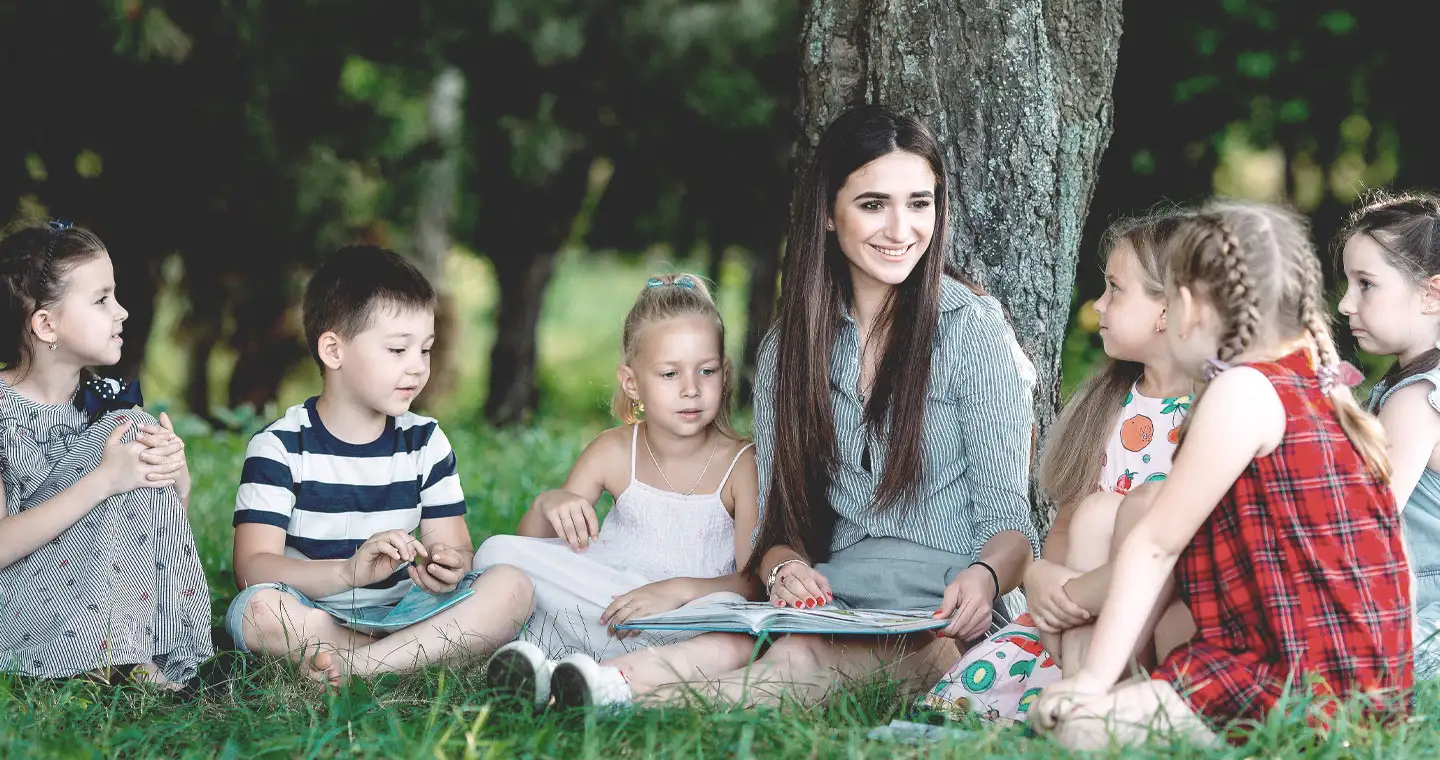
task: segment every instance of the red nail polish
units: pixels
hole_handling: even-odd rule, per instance
[[[812,599],[811,599],[807,601],[807,606],[810,608],[814,608],[817,604],[816,600]]]
[[[779,600],[775,601],[775,606],[780,607],[784,607],[785,605],[786,604],[782,601]]]
[[[804,605],[801,601],[797,601],[793,603],[796,609],[800,608]]]

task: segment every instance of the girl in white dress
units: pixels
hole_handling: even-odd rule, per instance
[[[492,536],[476,553],[475,570],[502,563],[525,569],[535,585],[535,613],[519,640],[497,651],[486,667],[491,687],[535,699],[538,707],[548,702],[552,657],[578,654],[593,662],[639,648],[674,642],[687,634],[616,631],[614,625],[700,601],[738,601],[757,593],[753,579],[736,570],[746,565],[757,520],[758,475],[751,444],[740,438],[730,426],[731,369],[724,353],[724,326],[712,297],[699,278],[684,274],[650,278],[625,321],[618,389],[611,407],[626,424],[601,433],[581,455],[562,488],[542,493],[520,522],[517,536]],[[601,527],[593,507],[605,491],[616,497],[614,506]]]

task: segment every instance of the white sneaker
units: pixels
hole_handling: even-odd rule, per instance
[[[618,668],[600,665],[591,657],[581,654],[575,654],[564,658],[557,662],[550,680],[556,708],[575,707],[601,707],[620,708],[629,706],[633,700],[629,682]]]
[[[532,699],[536,710],[543,709],[550,700],[552,676],[557,664],[548,659],[540,648],[526,641],[517,640],[503,646],[490,657],[485,668],[486,682],[494,693],[512,695],[519,699]]]

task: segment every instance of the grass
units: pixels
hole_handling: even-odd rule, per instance
[[[456,669],[434,668],[418,674],[353,683],[336,694],[323,694],[282,666],[238,660],[226,680],[191,704],[136,688],[108,689],[80,682],[35,683],[0,675],[0,757],[415,758],[630,758],[634,757],[837,758],[927,757],[931,758],[1062,757],[1067,754],[1048,740],[1028,738],[1016,729],[980,729],[947,742],[918,748],[866,740],[869,730],[905,715],[910,699],[888,684],[862,686],[842,694],[821,710],[790,706],[769,710],[700,709],[640,710],[615,717],[581,713],[531,715],[516,704],[491,699],[475,663]],[[530,429],[511,432],[453,425],[450,435],[463,464],[462,477],[471,508],[468,518],[474,540],[511,529],[535,492],[559,481],[591,434],[590,429],[546,420]],[[1205,752],[1197,749],[1170,750],[1161,745],[1125,753],[1126,759],[1150,757],[1429,757],[1440,747],[1436,687],[1427,683],[1420,693],[1420,717],[1391,731],[1345,727],[1320,745],[1299,719],[1275,720],[1255,732],[1248,747]],[[242,436],[196,436],[189,449],[197,484],[191,505],[197,545],[207,561],[216,624],[235,590],[230,562],[230,513],[244,445]]]
[[[912,747],[866,740],[871,729],[907,715],[909,699],[890,684],[856,685],[819,710],[790,705],[771,710],[697,709],[639,710],[614,717],[580,713],[531,715],[519,706],[490,698],[477,664],[351,684],[337,693],[323,694],[282,666],[223,656],[225,678],[192,703],[132,687],[111,689],[80,682],[39,683],[0,675],[0,758],[150,757],[261,758],[637,758],[641,757],[828,758],[926,758],[1061,757],[1068,755],[1049,740],[1028,738],[1017,730],[965,726],[973,731],[940,744]],[[546,399],[533,425],[501,432],[467,422],[478,417],[495,292],[483,263],[458,256],[451,265],[462,321],[461,344],[451,397],[430,400],[459,456],[472,538],[478,543],[491,534],[511,531],[535,494],[560,482],[580,451],[603,426],[618,348],[620,319],[648,272],[672,269],[658,261],[631,262],[573,255],[566,259],[548,296],[541,328],[541,381]],[[1299,719],[1278,717],[1254,731],[1247,746],[1212,751],[1156,745],[1124,753],[1124,757],[1430,757],[1440,746],[1440,687],[1427,683],[1420,689],[1418,715],[1407,724],[1385,731],[1344,726],[1320,743]],[[198,547],[207,566],[216,625],[234,594],[230,518],[246,437],[208,432],[190,419],[184,422],[195,486],[190,513]],[[152,401],[177,396],[185,358],[167,338],[179,314],[174,300],[162,304],[144,383]],[[743,271],[727,267],[720,294],[734,352],[743,334]],[[1081,328],[1066,345],[1067,369],[1094,365],[1096,340]],[[317,389],[309,369],[297,371],[282,392],[281,404],[294,404]]]

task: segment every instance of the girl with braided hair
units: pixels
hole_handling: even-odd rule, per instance
[[[1347,387],[1359,373],[1339,362],[1327,324],[1321,269],[1300,216],[1270,205],[1220,202],[1181,222],[1167,255],[1168,343],[1177,362],[1204,384],[1186,422],[1173,468],[1155,496],[1156,508],[1142,517],[1122,543],[1114,564],[1114,578],[1082,665],[1045,691],[1034,709],[1033,722],[1073,748],[1142,743],[1159,731],[1180,740],[1213,743],[1283,707],[1302,707],[1313,725],[1324,730],[1342,699],[1357,701],[1356,719],[1394,716],[1412,683],[1409,573],[1381,427],[1355,403]],[[1170,573],[1198,628],[1192,639],[1172,650],[1149,675],[1119,683],[1142,630],[1156,612]]]
[[[1338,307],[1361,348],[1372,354],[1396,356],[1393,367],[1371,392],[1368,405],[1386,429],[1393,469],[1391,487],[1404,515],[1404,529],[1415,579],[1415,677],[1430,678],[1440,674],[1440,197],[1417,195],[1376,195],[1357,208],[1339,239],[1347,290]]]

